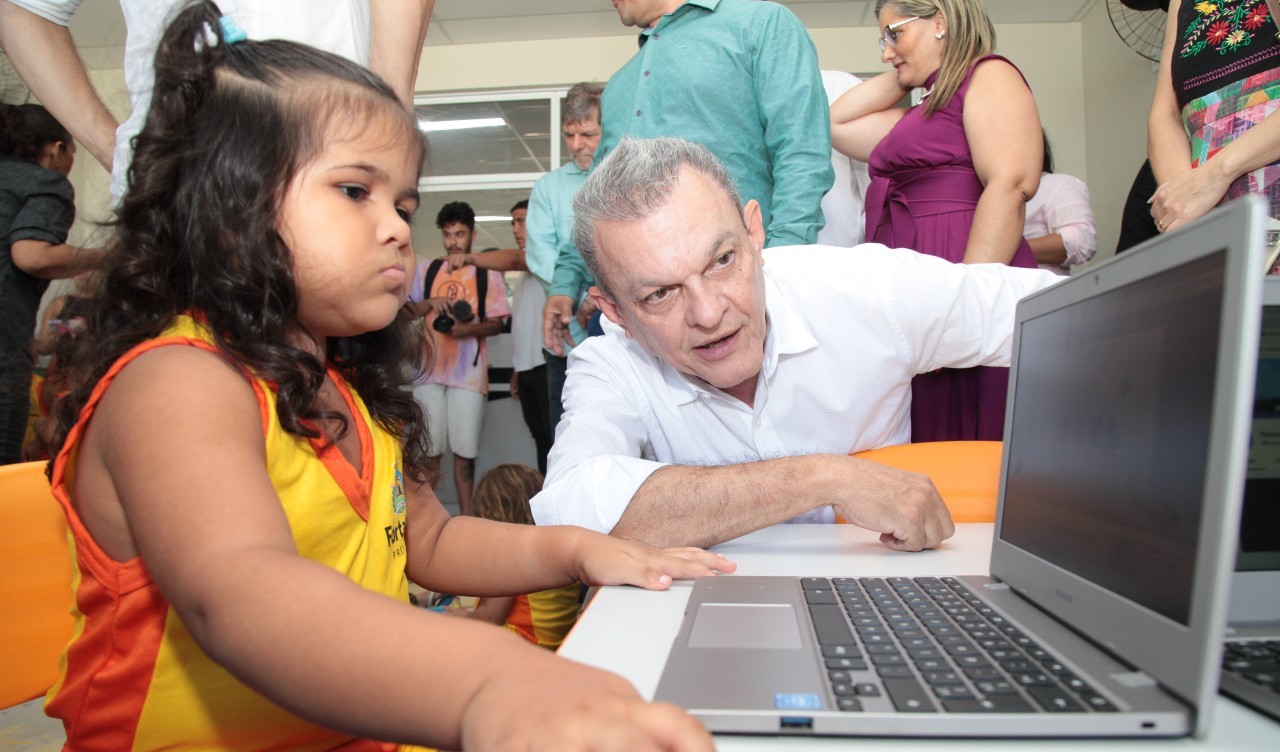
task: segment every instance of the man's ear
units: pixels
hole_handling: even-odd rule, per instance
[[[605,291],[599,285],[594,285],[588,288],[587,294],[597,306],[601,310],[602,314],[612,322],[625,330],[627,329],[626,325],[622,319],[619,309],[615,301],[611,299]]]
[[[766,238],[766,233],[762,221],[762,214],[760,204],[753,198],[747,202],[743,209],[743,221],[757,254],[763,249]]]

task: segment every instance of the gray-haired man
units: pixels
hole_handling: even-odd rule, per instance
[[[574,85],[567,93],[561,109],[562,132],[571,160],[538,180],[531,195],[527,224],[528,236],[526,263],[529,270],[541,281],[550,296],[544,307],[544,316],[568,322],[556,345],[547,340],[547,377],[551,429],[553,433],[562,413],[561,396],[565,377],[567,349],[586,338],[585,316],[595,309],[574,311],[581,296],[581,290],[563,291],[565,295],[555,296],[551,290],[558,264],[582,266],[572,236],[573,218],[572,199],[587,178],[601,134],[600,99],[604,88],[602,84],[585,82]]]
[[[955,531],[947,511],[929,479],[848,457],[851,452],[908,442],[911,377],[937,368],[1007,364],[1016,300],[1057,280],[1053,274],[994,265],[957,265],[907,250],[865,244],[853,250],[810,246],[762,251],[765,235],[755,200],[742,205],[725,170],[705,148],[678,139],[626,140],[595,171],[574,200],[576,242],[598,283],[590,293],[605,315],[607,336],[592,338],[574,351],[564,394],[566,413],[549,460],[549,476],[532,509],[539,524],[575,524],[661,545],[711,545],[784,520],[831,521],[832,507],[850,522],[880,532],[884,544],[903,551],[934,547]]]

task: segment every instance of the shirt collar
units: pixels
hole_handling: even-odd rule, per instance
[[[642,29],[638,38],[638,44],[641,48],[647,42],[651,35],[672,22],[679,16],[683,14],[692,7],[698,7],[713,13],[721,0],[686,0],[686,2],[669,13],[662,16],[654,27]]]

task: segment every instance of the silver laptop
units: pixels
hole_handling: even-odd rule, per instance
[[[1221,692],[1280,721],[1280,276],[1266,278],[1264,283],[1262,325],[1258,359],[1248,465],[1235,574],[1232,578],[1232,592],[1221,683]]]
[[[914,736],[1202,736],[1217,688],[1243,484],[1259,327],[1262,203],[1248,199],[1021,301],[1017,315],[997,519],[988,576],[868,579],[846,578],[723,577],[698,579],[655,696],[688,708],[713,732],[773,734]]]

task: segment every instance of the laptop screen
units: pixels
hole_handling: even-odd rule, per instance
[[[1237,571],[1280,570],[1280,284],[1280,280],[1268,280],[1267,303],[1263,310],[1261,335],[1241,529]]]
[[[1019,341],[1016,383],[1006,440],[1018,448],[1008,456],[1001,537],[1013,545],[1184,625],[1190,618],[1194,566],[1204,492],[1221,318],[1226,251],[1217,252],[1024,322]]]

